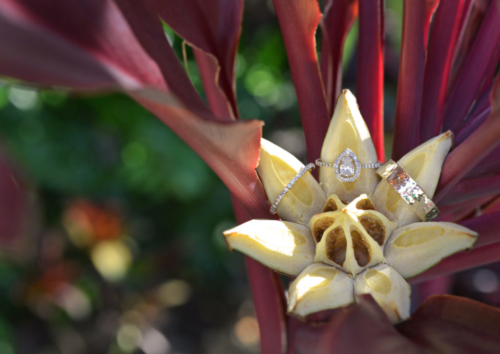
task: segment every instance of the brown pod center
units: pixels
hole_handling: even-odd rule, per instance
[[[355,258],[359,266],[364,267],[369,263],[370,259],[370,254],[368,249],[368,245],[359,232],[355,230],[351,230],[351,235],[353,243],[354,252]]]
[[[362,216],[359,220],[359,221],[364,228],[371,237],[381,246],[383,245],[385,238],[385,230],[383,224],[379,220],[372,218],[368,216]]]
[[[341,266],[345,263],[346,255],[347,243],[344,231],[342,227],[337,227],[329,232],[326,239],[326,252],[327,258]]]

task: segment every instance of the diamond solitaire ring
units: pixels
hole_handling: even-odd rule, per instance
[[[377,173],[391,185],[406,203],[410,205],[414,211],[422,221],[430,221],[439,214],[439,210],[431,199],[422,189],[397,163],[392,160],[390,160],[377,170]]]
[[[345,149],[336,159],[334,163],[329,163],[323,162],[319,159],[316,160],[316,165],[323,167],[333,167],[336,175],[339,180],[343,182],[354,182],[359,176],[361,169],[377,169],[382,165],[379,163],[373,163],[361,164],[357,156],[349,149]]]
[[[309,163],[309,164],[302,168],[298,173],[281,192],[276,199],[272,206],[270,210],[271,214],[276,214],[276,211],[278,206],[285,195],[292,187],[297,181],[300,178],[307,172],[308,172],[316,167],[314,163]]]

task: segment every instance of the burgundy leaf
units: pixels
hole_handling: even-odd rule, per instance
[[[466,218],[472,216],[480,210],[482,206],[483,206],[491,201],[493,197],[491,196],[485,196],[450,205],[444,205],[438,204],[440,212],[438,216],[434,221],[457,222]]]
[[[329,120],[318,64],[315,43],[315,34],[321,15],[317,1],[301,0],[274,0],[274,4],[282,32],[297,96],[306,142],[309,162],[320,157],[322,144],[327,131]]]
[[[476,131],[481,124],[486,120],[491,113],[491,107],[487,107],[486,109],[467,121],[465,125],[460,129],[456,135],[454,142],[456,145],[460,145],[464,141],[472,134]]]
[[[467,178],[471,178],[485,176],[491,176],[500,173],[500,165],[498,162],[498,156],[500,156],[500,146],[498,146],[492,151],[484,158],[467,174]]]
[[[284,293],[279,276],[275,272],[254,260],[245,256],[245,262],[257,318],[259,324],[261,353],[265,354],[284,353],[286,346],[286,309]],[[253,218],[266,217],[262,215],[255,215],[249,216],[242,207],[240,203],[233,197],[232,199],[233,207],[238,224],[241,224]]]
[[[470,50],[472,46],[483,21],[489,6],[492,0],[467,0],[464,6],[464,10],[461,17],[459,26],[460,30],[454,53],[452,63],[453,61],[449,82],[453,83],[455,80],[457,72],[460,68],[467,54]]]
[[[496,212],[500,212],[500,196],[495,198],[483,208],[482,212],[484,213],[482,214],[488,214]]]
[[[460,252],[445,259],[433,267],[408,281],[413,284],[432,279],[437,277],[456,273],[465,270],[500,261],[500,242],[496,242],[482,247],[475,248],[469,252]]]
[[[322,29],[321,66],[321,73],[324,86],[328,111],[328,117],[332,116],[336,101],[341,92],[342,72],[342,58],[345,39],[357,16],[358,10],[358,5],[357,0],[325,0],[323,17],[320,24]]]
[[[500,211],[491,212],[491,213],[473,218],[468,219],[460,223],[462,225],[472,230],[476,231],[479,235],[478,239],[474,247],[480,247],[495,243],[500,241],[500,233],[498,232],[500,225]]]
[[[232,120],[235,116],[228,100],[219,87],[217,83],[217,79],[219,67],[214,57],[194,47],[193,49],[203,85],[205,94],[210,107],[215,116],[222,120]]]
[[[356,93],[357,99],[361,113],[368,127],[380,161],[385,161],[384,144],[384,114],[383,109],[384,95],[383,96],[384,82],[384,0],[359,0],[359,39],[358,43]]]
[[[440,179],[434,199],[436,202],[442,199],[451,189],[457,183],[483,159],[500,144],[500,74],[496,78],[491,95],[492,111],[490,115],[474,133],[452,151],[447,157],[444,163]]]
[[[445,107],[443,124],[444,130],[451,130],[456,132],[465,119],[474,101],[481,92],[482,86],[488,86],[497,63],[500,57],[499,42],[500,44],[500,17],[499,4],[494,0],[490,5],[482,24],[472,46],[467,55],[448,94]]]
[[[5,0],[0,3],[0,34],[2,38],[2,45],[0,49],[0,73],[36,84],[60,86],[83,90],[106,90],[120,88],[131,90],[147,86],[166,90],[173,93],[190,109],[201,116],[211,116],[210,112],[196,92],[183,70],[166,38],[160,21],[145,3],[131,0],[97,0],[79,1],[57,0]]]
[[[194,0],[151,0],[160,15],[170,27],[189,43],[195,47],[214,57],[217,61],[218,68],[214,73],[213,79],[221,89],[222,93],[227,99],[233,112],[233,117],[238,117],[234,78],[236,53],[240,36],[243,10],[243,0],[206,0],[202,1]]]
[[[500,175],[489,177],[484,177],[469,179],[464,179],[455,185],[445,197],[441,200],[440,205],[449,205],[469,200],[477,197],[494,195],[500,193]]]
[[[435,14],[429,41],[423,88],[422,104],[422,108],[420,120],[420,144],[436,136],[439,135],[442,122],[446,94],[449,75],[451,67],[454,50],[459,31],[459,25],[464,9],[465,0],[441,0]]]
[[[406,353],[411,354],[424,352],[409,340],[400,334],[389,322],[385,314],[374,300],[368,295],[358,297],[358,303],[336,310],[330,322],[321,325],[295,322],[293,329],[289,334],[289,354],[313,354],[348,353],[353,354],[362,353],[385,354]]]
[[[431,296],[418,308],[409,321],[403,323],[397,327],[398,331],[412,341],[413,345],[425,349],[427,353],[500,353],[500,310],[495,307],[483,304],[474,300],[448,295]]]
[[[414,285],[412,288],[412,301],[415,301],[415,298],[418,298],[418,303],[422,302],[429,297],[435,295],[439,295],[449,293],[453,284],[453,280],[451,276],[444,276]],[[415,305],[415,303],[412,304]]]
[[[419,144],[419,135],[422,97],[424,78],[424,71],[429,28],[431,17],[439,1],[435,0],[419,1],[405,0],[404,4],[402,41],[400,66],[398,82],[395,123],[394,132],[394,140],[392,156],[396,161]]]

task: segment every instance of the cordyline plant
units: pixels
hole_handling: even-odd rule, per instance
[[[472,241],[456,245],[454,230],[461,230],[470,240],[479,234],[473,251],[454,255],[408,281],[415,283],[500,260],[500,197],[500,77],[493,79],[500,54],[500,4],[495,0],[408,0],[404,2],[403,29],[392,156],[433,198],[441,210],[438,230],[435,223],[413,224],[392,233],[395,228],[417,221],[388,190],[379,199],[375,189],[378,177],[371,173],[371,183],[355,190],[344,182],[329,186],[335,177],[321,169],[322,189],[308,172],[278,209],[283,219],[311,226],[318,245],[309,237],[293,244],[291,248],[305,244],[320,250],[330,238],[342,249],[340,240],[365,245],[367,252],[327,252],[314,258],[320,263],[293,264],[295,276],[308,266],[318,267],[316,276],[325,280],[311,286],[315,300],[301,303],[305,311],[298,311],[300,276],[291,284],[288,308],[299,316],[356,302],[321,316],[322,323],[302,321],[286,315],[285,294],[277,273],[250,258],[245,258],[261,335],[262,353],[365,352],[395,353],[404,352],[500,352],[500,313],[497,309],[466,299],[449,296],[430,297],[407,320],[394,327],[391,323],[408,317],[409,306],[397,302],[408,297],[409,288],[402,276],[410,277],[455,251],[470,247]],[[272,202],[279,192],[264,170],[273,164],[281,165],[276,171],[284,179],[291,179],[302,165],[277,147],[261,139],[262,122],[255,120],[240,121],[235,91],[234,67],[243,11],[243,0],[0,0],[0,74],[32,84],[91,92],[121,90],[156,115],[192,147],[219,176],[231,192],[238,223],[254,219],[279,220],[270,214],[269,196]],[[346,148],[355,149],[359,157],[374,156],[385,162],[383,131],[383,95],[384,5],[382,0],[326,0],[322,14],[317,0],[273,0],[286,47],[304,129],[309,161],[334,155]],[[329,121],[341,91],[341,55],[345,37],[356,17],[359,21],[356,95],[360,114],[353,97],[337,123]],[[209,106],[198,96],[166,38],[160,18],[193,48]],[[296,196],[314,201],[307,217],[289,201]],[[251,255],[281,271],[290,269],[276,258],[261,259],[265,248]],[[335,286],[335,278],[364,285],[355,291]],[[321,64],[317,58],[315,36],[319,23],[322,28]],[[391,306],[384,306],[395,286],[404,290]],[[353,118],[351,135],[335,130]],[[404,247],[416,247],[417,255],[399,254]],[[276,231],[285,246],[289,240],[286,230]],[[315,219],[331,215],[315,228]],[[305,234],[311,231],[304,226],[295,226]],[[350,93],[344,92],[339,105],[343,102]],[[264,187],[255,170],[258,166]]]

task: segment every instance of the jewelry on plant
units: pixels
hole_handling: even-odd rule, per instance
[[[271,214],[276,214],[276,211],[278,206],[283,198],[286,194],[292,187],[297,181],[300,178],[307,172],[316,167],[314,163],[309,163],[309,164],[303,167],[298,173],[281,192],[275,200],[270,210]]]
[[[381,167],[376,172],[391,185],[401,197],[404,200],[410,205],[422,221],[430,221],[436,217],[439,213],[439,210],[431,199],[413,179],[393,160],[389,160]]]
[[[321,167],[332,167],[335,169],[335,173],[338,179],[343,182],[354,182],[359,176],[361,169],[378,169],[381,165],[381,163],[372,163],[360,164],[358,157],[354,154],[355,153],[348,148],[340,154],[336,159],[334,163],[327,163],[320,160],[322,159],[317,159],[315,163]]]

